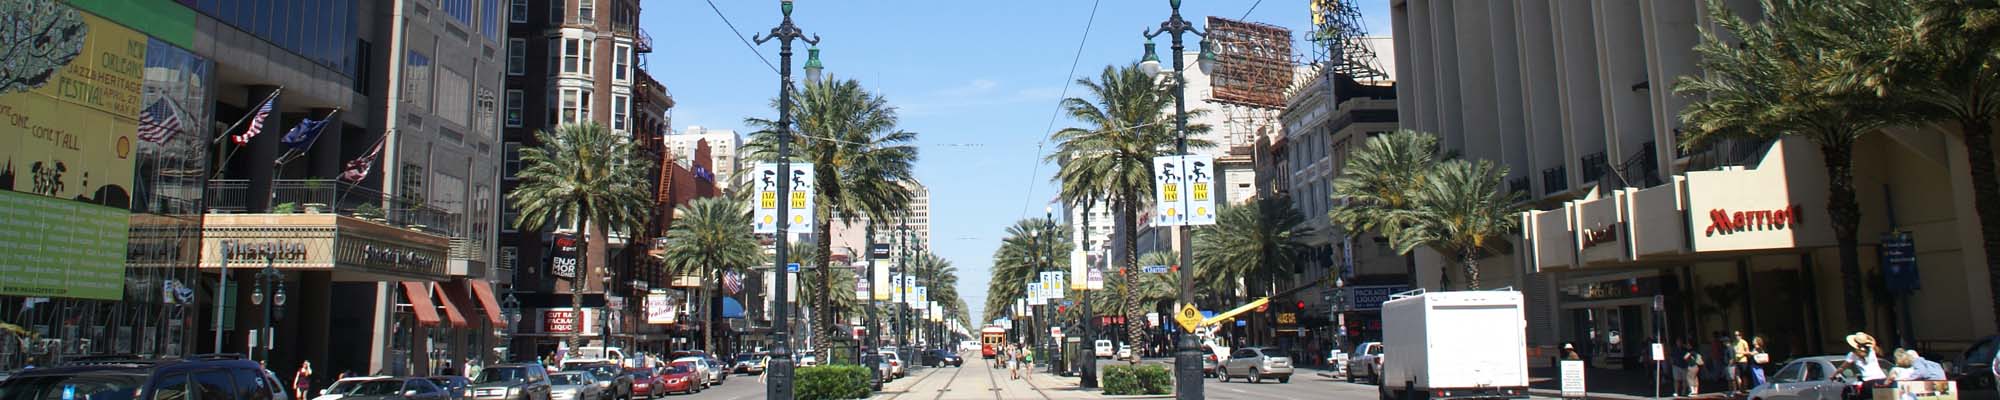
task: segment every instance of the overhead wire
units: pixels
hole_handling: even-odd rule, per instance
[[[1053,125],[1062,113],[1061,100],[1058,100],[1058,105],[1052,112],[1047,124],[1038,142],[1031,173],[1028,177],[1027,189],[1023,192],[1027,194],[1019,215],[1021,219],[1027,216],[1035,198],[1034,189],[1039,170],[1043,163],[1044,153],[1049,136],[1053,134]],[[1094,0],[1070,67],[1063,80],[1063,88],[1057,99],[1065,99],[1070,88],[1075,78],[1076,69],[1079,64],[1087,42],[1101,0]]]
[[[707,3],[714,12],[746,47],[755,54],[764,65],[773,72],[782,74],[757,48],[757,47],[741,34],[741,31],[733,25],[733,24],[715,4],[712,0],[706,0]]]

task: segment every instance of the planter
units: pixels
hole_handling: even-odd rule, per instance
[[[328,208],[328,204],[318,203],[305,203],[304,206],[306,214],[320,214],[325,212]]]

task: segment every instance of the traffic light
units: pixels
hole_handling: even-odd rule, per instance
[[[1301,300],[1297,301],[1296,302],[1296,309],[1300,311],[1304,311],[1306,309],[1305,306],[1305,302]]]

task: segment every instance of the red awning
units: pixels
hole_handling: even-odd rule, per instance
[[[480,280],[468,280],[466,282],[471,288],[478,305],[483,308],[487,318],[495,327],[504,327],[507,322],[502,316],[500,306],[492,289],[490,281]]]
[[[463,294],[454,295],[453,290],[446,290],[452,286],[449,286],[432,283],[431,285],[441,295],[437,297],[445,312],[445,316],[451,327],[456,328],[466,328],[468,324],[463,312],[458,305],[464,303],[453,297],[457,297],[462,298]],[[455,288],[462,293],[463,288]]]
[[[436,307],[430,299],[430,293],[426,282],[400,282],[404,296],[411,305],[420,326],[435,326],[440,323],[440,319],[436,311]]]

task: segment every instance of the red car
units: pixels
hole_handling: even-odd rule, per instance
[[[698,393],[703,389],[700,380],[704,378],[688,363],[682,362],[661,368],[659,373],[655,375],[656,384],[649,385],[646,393],[658,393],[662,394],[678,392],[687,393]],[[635,383],[635,392],[639,389]]]
[[[664,384],[666,380],[664,376],[654,373],[651,369],[643,368],[638,368],[627,370],[633,379],[632,390],[632,395],[637,398],[650,399],[665,394],[664,388]]]

